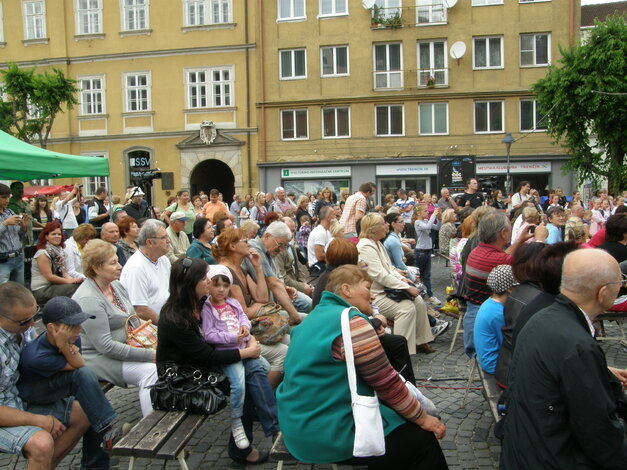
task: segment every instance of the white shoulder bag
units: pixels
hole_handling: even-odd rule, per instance
[[[373,396],[360,396],[357,392],[356,376],[349,320],[349,312],[352,308],[345,308],[341,315],[341,324],[348,378],[355,429],[353,456],[358,457],[380,456],[385,454],[385,439],[383,425],[376,391]]]

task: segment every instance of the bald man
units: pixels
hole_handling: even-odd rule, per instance
[[[102,225],[100,236],[101,239],[112,244],[116,247],[116,253],[118,257],[118,261],[120,265],[124,266],[126,262],[126,257],[122,248],[118,243],[119,239],[119,228],[115,223],[111,222],[107,222]]]
[[[626,401],[620,382],[612,372],[617,373],[625,386],[625,375],[608,369],[604,352],[595,340],[593,322],[600,313],[611,307],[625,281],[615,259],[602,250],[582,249],[567,254],[564,262],[560,291],[554,304],[540,311],[528,322],[519,335],[510,368],[507,410],[504,426],[503,459],[504,468],[521,470],[552,469],[625,469],[627,462],[627,440],[620,419],[619,402],[625,416]]]

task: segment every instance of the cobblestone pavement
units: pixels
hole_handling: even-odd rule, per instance
[[[463,341],[459,334],[452,353],[448,353],[453,334],[453,326],[433,343],[437,353],[427,355],[420,354],[413,357],[414,368],[419,386],[425,395],[432,399],[440,411],[447,430],[446,436],[441,442],[450,469],[483,470],[498,468],[500,444],[493,434],[494,421],[480,390],[481,385],[478,376],[471,385],[465,407],[462,402],[471,364],[463,352]],[[197,432],[187,447],[188,455],[187,462],[190,469],[232,469],[226,446],[230,429],[227,411],[223,411],[208,420]],[[134,422],[140,419],[136,390],[115,388],[107,394],[122,421]],[[603,342],[602,346],[606,352],[608,365],[627,368],[627,351],[616,342]],[[448,271],[443,261],[434,259],[432,279],[435,295],[441,299],[445,299],[444,288],[448,280]],[[24,469],[24,460],[0,455],[0,469]],[[80,452],[76,450],[64,459],[58,468],[65,470],[80,467]],[[163,468],[163,462],[137,458],[135,466],[140,470]],[[267,450],[271,445],[270,439],[264,438],[258,425],[255,434],[255,445]],[[128,458],[114,458],[111,462],[111,469],[121,470],[128,468]],[[265,470],[277,467],[275,462],[256,466],[251,465],[246,468]],[[165,469],[178,469],[178,462],[168,462]],[[609,334],[616,334],[617,326],[606,326]],[[285,466],[291,469],[304,469],[310,467],[305,465]],[[320,465],[315,468],[327,469],[331,466]],[[345,470],[352,467],[339,467]]]

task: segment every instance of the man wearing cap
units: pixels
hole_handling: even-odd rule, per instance
[[[80,326],[84,321],[97,318],[84,312],[77,302],[67,297],[60,296],[49,300],[43,310],[42,321],[46,330],[35,339],[24,346],[20,358],[19,366],[20,378],[17,385],[21,398],[30,405],[48,405],[72,396],[77,400],[92,426],[83,437],[83,454],[94,458],[89,467],[108,468],[109,456],[100,449],[102,443],[109,451],[114,441],[120,436],[121,430],[112,426],[116,414],[101,389],[97,377],[93,371],[87,367],[81,353]]]
[[[183,258],[186,256],[186,252],[190,245],[189,239],[184,231],[185,224],[187,220],[187,217],[185,213],[181,211],[175,211],[170,216],[170,224],[166,231],[167,234],[170,239],[170,244],[167,256],[171,263]]]
[[[19,378],[18,365],[21,351],[27,342],[31,340],[37,307],[34,297],[25,287],[14,282],[8,282],[0,286],[0,375],[0,451],[24,456],[27,460],[29,469],[53,469],[87,431],[90,425],[88,419],[77,401],[65,399],[50,405],[26,405],[19,396],[16,384]],[[100,466],[98,460],[103,453],[95,451],[89,456],[84,450],[82,457],[81,468],[103,470],[108,468],[108,461]]]
[[[102,186],[97,189],[93,199],[89,204],[88,215],[90,225],[91,224],[98,229],[109,219],[109,210],[105,204],[107,193],[106,187]]]
[[[503,337],[501,329],[504,325],[504,305],[511,290],[515,284],[511,265],[503,264],[492,269],[487,279],[487,286],[492,292],[491,297],[484,301],[477,314],[474,327],[474,342],[478,361],[483,371],[491,375],[495,375],[497,360]]]
[[[140,187],[133,187],[130,192],[130,202],[124,206],[124,209],[128,215],[139,221],[142,219],[151,218],[151,213],[150,208],[147,202],[142,198],[145,194]]]

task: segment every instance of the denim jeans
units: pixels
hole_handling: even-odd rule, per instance
[[[230,387],[230,397],[229,401],[231,412],[230,417],[233,419],[242,417],[243,413],[244,400],[246,388],[245,383],[245,367],[242,361],[222,366],[222,370],[229,381]]]
[[[24,258],[22,253],[14,258],[10,258],[4,263],[0,263],[0,284],[3,284],[9,281],[13,281],[18,283],[24,285]]]
[[[73,371],[59,372],[47,379],[33,384],[25,384],[18,382],[18,389],[23,400],[30,404],[37,405],[55,402],[65,397],[72,396],[77,400],[90,422],[91,426],[83,436],[81,470],[105,470],[109,468],[109,455],[101,449],[102,437],[101,433],[115,420],[116,414],[100,387],[97,377],[92,370],[85,366]]]
[[[432,250],[414,250],[415,258],[415,266],[419,269],[421,282],[423,283],[426,288],[428,297],[432,297],[433,295],[431,284],[431,256]]]
[[[297,311],[300,312],[309,313],[312,308],[312,298],[301,292],[299,290],[297,293],[297,298],[294,300],[292,302]]]
[[[479,309],[481,305],[473,303],[469,301],[467,303],[466,311],[463,318],[463,334],[465,351],[467,355],[471,358],[475,355],[474,338],[474,325],[477,314]]]

